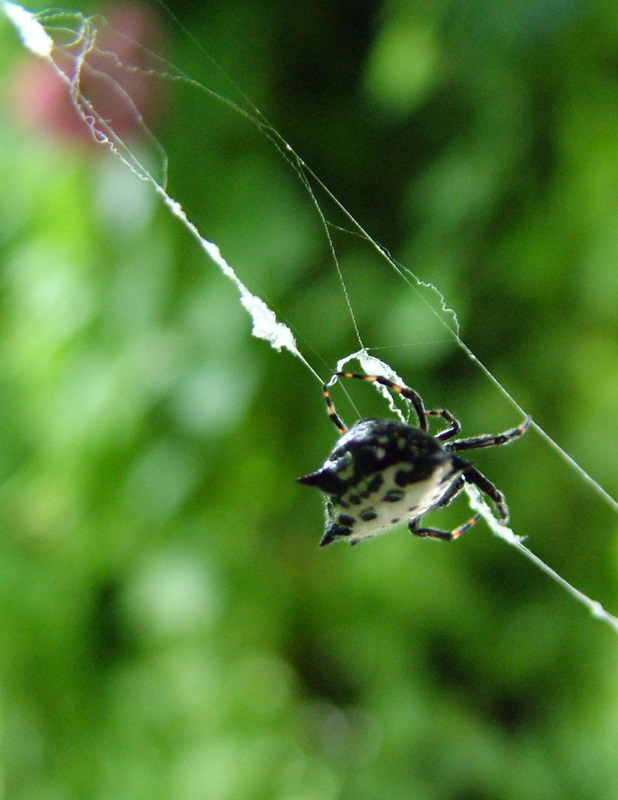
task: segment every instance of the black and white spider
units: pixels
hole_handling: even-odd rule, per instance
[[[425,513],[449,505],[468,482],[474,485],[492,500],[500,521],[506,525],[509,520],[508,508],[503,494],[469,461],[457,455],[458,451],[508,444],[525,433],[530,423],[529,417],[520,426],[500,434],[452,440],[461,430],[460,423],[445,409],[426,410],[419,394],[382,376],[337,372],[337,376],[379,383],[410,401],[419,420],[418,429],[395,419],[361,419],[348,430],[337,413],[326,384],[322,387],[328,415],[342,435],[321,469],[297,479],[300,483],[317,488],[326,494],[326,525],[320,547],[342,538],[352,544],[389,531],[406,521],[411,532],[418,536],[453,541],[472,527],[481,517],[477,514],[452,531],[418,526]],[[428,433],[428,416],[441,417],[448,425],[434,437]]]

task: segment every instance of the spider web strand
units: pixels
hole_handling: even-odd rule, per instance
[[[319,382],[323,381],[299,350],[291,329],[277,319],[275,314],[261,298],[251,293],[222,255],[219,247],[202,236],[196,226],[190,221],[180,203],[170,196],[164,187],[115,133],[111,127],[97,112],[94,106],[79,90],[81,74],[87,53],[95,46],[96,28],[91,29],[87,23],[83,26],[81,40],[83,44],[75,58],[75,69],[71,78],[56,64],[52,56],[54,42],[34,15],[14,3],[4,1],[2,9],[17,30],[25,47],[50,65],[68,88],[73,106],[98,143],[105,145],[128,166],[138,178],[151,184],[170,211],[196,240],[209,258],[236,287],[239,293],[241,304],[252,318],[252,335],[266,341],[277,351],[285,349],[300,360]],[[124,93],[135,110],[139,122],[143,122],[129,97]]]
[[[471,509],[482,515],[494,534],[502,540],[516,549],[566,591],[577,601],[588,608],[593,617],[608,624],[618,634],[618,619],[605,610],[601,603],[592,599],[576,588],[554,570],[528,548],[524,544],[522,538],[517,536],[509,527],[502,524],[498,521],[476,487],[468,483],[464,485]]]

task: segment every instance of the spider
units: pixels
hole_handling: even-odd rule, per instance
[[[508,444],[523,435],[529,427],[530,417],[517,427],[502,433],[462,439],[452,439],[462,430],[459,421],[446,409],[426,410],[420,394],[381,376],[337,371],[336,377],[375,382],[400,395],[411,403],[418,418],[418,428],[393,419],[360,419],[348,430],[337,413],[327,385],[322,386],[328,415],[342,436],[320,469],[297,479],[300,483],[317,488],[326,494],[326,527],[319,546],[325,546],[337,540],[345,540],[352,544],[390,531],[407,519],[408,528],[414,535],[450,541],[455,540],[477,523],[480,518],[478,513],[452,531],[419,526],[421,519],[426,513],[449,505],[463,489],[465,483],[473,484],[493,501],[500,523],[508,525],[509,511],[503,494],[471,462],[455,454],[460,451]],[[428,431],[428,417],[440,417],[448,426],[433,437]]]

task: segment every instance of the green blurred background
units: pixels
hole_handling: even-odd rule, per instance
[[[413,539],[404,529],[358,547],[316,548],[322,529],[321,498],[293,481],[320,464],[337,437],[325,414],[319,384],[298,361],[253,338],[236,293],[145,184],[58,118],[62,105],[0,17],[2,100],[0,115],[0,464],[2,492],[0,540],[1,796],[15,800],[401,800],[614,800],[618,795],[618,641],[614,633],[481,525],[453,545]],[[118,9],[93,8],[200,83],[244,103],[208,59],[215,59],[370,232],[421,279],[436,283],[459,316],[463,339],[533,417],[611,493],[617,495],[618,402],[618,5],[608,0],[505,0],[220,2],[171,4],[176,21],[154,3],[123,18]],[[127,91],[139,98],[169,159],[169,189],[245,280],[297,333],[300,349],[323,378],[358,342],[319,217],[296,175],[246,119],[187,83],[138,75]],[[429,407],[446,406],[463,421],[465,434],[497,431],[518,423],[521,416],[453,342],[416,293],[356,238],[334,231],[336,249],[362,339],[423,394]],[[477,463],[508,495],[516,532],[560,573],[615,612],[618,565],[616,514],[534,431],[511,448],[479,454]],[[361,414],[387,413],[368,386],[349,387]],[[156,172],[161,158],[127,121],[127,136]],[[433,520],[452,527],[471,514],[463,498]],[[163,64],[124,43],[125,62],[159,70]],[[357,411],[335,390],[339,411],[349,423]],[[323,210],[335,224],[343,221],[320,195]]]

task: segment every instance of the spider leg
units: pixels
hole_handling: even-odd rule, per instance
[[[474,526],[480,519],[481,514],[476,514],[463,524],[451,531],[446,531],[434,528],[418,528],[419,519],[410,520],[408,527],[411,533],[420,537],[429,537],[447,541],[452,541],[458,538],[464,533]]]
[[[451,484],[442,497],[432,506],[430,510],[436,510],[447,506],[458,496],[464,487],[465,481],[463,474],[459,474],[456,478],[453,479]]]
[[[327,414],[342,435],[347,432],[347,428],[337,413],[328,388],[327,384],[323,384],[323,394],[326,404]]]
[[[337,377],[352,378],[377,383],[386,387],[392,391],[399,394],[403,397],[411,402],[418,417],[420,430],[427,432],[428,428],[424,404],[420,395],[408,387],[397,384],[382,376],[376,375],[368,375],[356,373],[344,372],[336,372]]]
[[[521,425],[508,431],[494,435],[490,434],[478,436],[473,438],[461,439],[446,444],[446,448],[450,451],[454,451],[498,446],[507,444],[522,436],[528,429],[532,419],[529,416]],[[440,434],[436,438],[440,439]]]
[[[449,425],[449,427],[437,434],[434,438],[440,441],[444,441],[461,432],[461,424],[450,412],[445,409],[432,409],[425,412],[426,416],[438,416],[446,420]]]
[[[476,514],[463,524],[459,526],[452,531],[447,531],[435,528],[419,528],[419,518],[415,518],[409,521],[408,526],[411,533],[417,536],[434,538],[446,541],[452,541],[458,538],[464,533],[474,526],[479,521],[481,514]],[[450,487],[431,510],[435,510],[446,506],[455,499],[463,489],[465,482],[464,474],[462,473],[455,478]]]
[[[503,493],[473,465],[471,464],[464,469],[463,474],[465,481],[476,486],[480,491],[486,495],[493,501],[501,523],[505,525],[509,523],[509,510]]]

